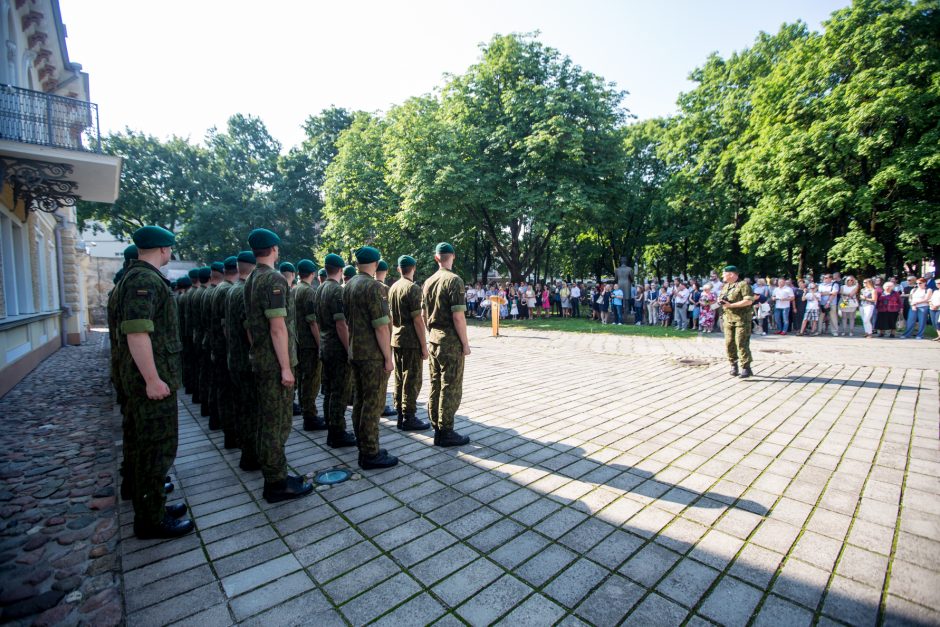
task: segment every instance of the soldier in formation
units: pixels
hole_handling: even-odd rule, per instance
[[[177,437],[176,390],[182,385],[209,420],[209,428],[223,430],[225,448],[242,450],[238,467],[247,472],[261,471],[264,477],[262,496],[271,503],[310,495],[313,485],[288,471],[285,447],[292,425],[291,402],[298,391],[304,431],[326,431],[326,445],[336,448],[358,446],[358,464],[365,471],[396,466],[398,459],[379,446],[379,416],[396,413],[398,430],[419,431],[432,427],[417,417],[417,397],[421,389],[423,361],[429,360],[431,395],[428,406],[438,446],[458,446],[470,441],[453,430],[454,416],[460,401],[464,358],[470,351],[467,339],[463,282],[452,271],[454,248],[443,242],[434,250],[439,269],[427,282],[423,291],[414,283],[416,260],[408,255],[398,258],[399,280],[390,289],[384,281],[388,268],[377,249],[366,245],[355,252],[357,266],[347,265],[339,255],[326,254],[320,271],[312,260],[278,264],[280,238],[268,229],[254,229],[247,239],[251,249],[195,269],[175,283],[175,294],[156,269],[168,262],[173,235],[155,226],[134,233],[138,248],[127,247],[125,266],[109,299],[109,326],[112,332],[112,376],[124,418],[125,454],[121,497],[135,502],[135,533],[142,538],[176,537],[193,529],[184,505],[166,506],[166,494],[173,489],[165,474],[175,459]],[[390,373],[395,372],[394,408],[385,403]],[[345,409],[351,403],[353,434],[347,429]],[[318,392],[323,391],[322,412],[317,409]]]

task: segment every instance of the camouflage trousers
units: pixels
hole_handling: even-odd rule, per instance
[[[454,424],[454,418],[462,397],[462,386],[465,360],[461,346],[435,344],[431,344],[429,352],[430,392],[428,404],[429,417],[434,428],[439,430],[444,429],[452,429]]]
[[[258,444],[259,458],[263,475],[266,482],[280,481],[286,478],[287,470],[285,447],[292,425],[292,405],[295,388],[282,385],[279,371],[255,373],[258,408],[259,432]]]
[[[234,392],[229,371],[227,365],[226,356],[213,355],[213,364],[211,377],[213,394],[213,402],[224,433],[229,438],[237,436],[236,418],[234,414],[236,410]]]
[[[417,348],[405,348],[393,347],[395,381],[394,396],[396,410],[407,415],[414,415],[417,409],[417,398],[421,390],[423,376],[421,350]]]
[[[324,353],[322,357],[322,377],[324,398],[323,403],[323,413],[330,431],[345,430],[345,412],[351,379],[349,363],[345,352],[339,352],[334,355]]]
[[[138,395],[129,397],[125,405],[127,432],[131,437],[130,441],[124,440],[124,471],[125,481],[130,480],[135,520],[142,523],[156,524],[163,520],[166,499],[164,485],[166,475],[175,460],[178,442],[178,422],[177,395],[174,390],[167,398],[157,401]]]
[[[246,462],[254,462],[260,459],[259,447],[260,427],[258,416],[258,410],[257,387],[254,374],[250,371],[230,371],[233,396],[233,422],[242,453],[242,460]]]
[[[190,348],[187,361],[189,374],[189,391],[192,395],[194,403],[201,403],[200,391],[199,387],[200,379],[199,375],[200,369],[200,354],[194,343],[190,341]]]
[[[376,455],[379,451],[379,418],[384,408],[389,374],[384,371],[382,360],[354,360],[351,367],[355,399],[353,407],[352,419],[353,427],[358,443],[358,447],[361,454],[368,456]]]
[[[729,361],[733,364],[738,363],[743,368],[748,368],[751,366],[752,358],[749,345],[751,332],[751,321],[747,320],[739,320],[726,314],[724,317],[724,337],[727,354]]]
[[[301,407],[305,418],[318,416],[316,400],[320,388],[321,370],[321,365],[318,351],[314,348],[298,350],[297,381]]]

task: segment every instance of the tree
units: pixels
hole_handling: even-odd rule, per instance
[[[103,146],[107,153],[122,157],[119,198],[114,204],[80,202],[78,208],[79,221],[83,225],[90,221],[100,222],[119,240],[128,241],[135,230],[146,225],[157,225],[176,233],[190,220],[197,206],[204,201],[208,193],[206,171],[209,154],[200,147],[192,145],[185,139],[173,137],[166,141],[127,128],[124,132],[113,133],[104,139]]]

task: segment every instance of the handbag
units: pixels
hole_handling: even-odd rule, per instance
[[[595,302],[598,304],[603,304],[604,300],[603,296],[601,295],[602,296],[598,296]]]
[[[716,302],[717,303],[712,303],[709,308],[712,312],[713,311],[717,310],[721,306],[720,304]]]
[[[665,313],[672,313],[673,309],[671,305],[668,303],[666,303],[661,306],[662,311]]]

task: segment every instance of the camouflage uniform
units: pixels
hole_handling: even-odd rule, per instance
[[[724,307],[724,335],[727,354],[731,364],[739,363],[742,368],[750,368],[752,360],[749,344],[752,326],[753,307],[746,307],[730,309]],[[720,294],[720,300],[726,300],[733,303],[749,298],[753,299],[753,293],[751,288],[744,280],[724,285]]]
[[[211,365],[211,355],[207,341],[207,331],[205,310],[209,307],[214,286],[206,285],[197,293],[193,303],[192,318],[194,345],[197,356],[196,364],[198,385],[202,416],[210,416],[212,412],[212,397],[210,381]]]
[[[205,384],[206,391],[203,395],[204,403],[208,410],[210,429],[221,429],[221,418],[219,414],[218,399],[218,391],[214,386],[212,346],[213,310],[214,293],[219,289],[219,285],[209,285],[204,294],[199,308],[200,322],[200,327],[202,331],[202,358],[200,367],[201,385]]]
[[[320,330],[320,356],[322,361],[323,399],[323,407],[324,417],[331,432],[345,430],[345,418],[346,396],[350,377],[348,355],[336,331],[336,322],[346,320],[343,296],[344,288],[333,279],[328,279],[318,290],[317,317]]]
[[[411,279],[401,278],[390,288],[388,296],[389,310],[393,327],[391,338],[395,369],[395,381],[394,396],[396,410],[401,414],[414,415],[417,408],[417,400],[422,384],[422,351],[414,324],[414,318],[422,313],[422,291]]]
[[[454,326],[452,313],[466,311],[465,286],[461,278],[450,270],[441,267],[423,286],[423,303],[426,311],[429,330],[429,345],[430,394],[428,404],[429,417],[435,429],[442,430],[453,429],[455,415],[461,401],[464,364],[463,346]]]
[[[118,367],[121,384],[127,394],[126,407],[128,425],[133,437],[130,448],[125,441],[125,474],[132,478],[135,521],[147,524],[159,524],[165,516],[164,478],[175,460],[178,441],[177,390],[181,383],[181,345],[176,304],[170,292],[168,282],[153,265],[134,259],[120,284],[116,306],[119,334],[118,353]],[[128,350],[127,336],[131,333],[149,333],[158,376],[168,385],[171,394],[162,400],[147,399],[146,384]]]
[[[239,280],[226,293],[225,315],[224,319],[227,339],[227,364],[232,386],[234,427],[242,450],[242,465],[252,465],[259,459],[258,442],[260,426],[258,418],[258,406],[256,384],[249,360],[250,343],[246,332],[245,281]]]
[[[192,294],[185,304],[187,311],[185,315],[187,322],[187,332],[190,351],[189,356],[192,401],[197,404],[202,402],[199,387],[200,378],[199,373],[201,354],[199,346],[197,342],[199,317],[198,312],[199,305],[205,288],[201,285],[192,289]]]
[[[225,448],[232,448],[236,446],[237,434],[234,422],[234,416],[235,408],[229,373],[227,369],[227,345],[224,325],[225,307],[227,300],[227,295],[233,284],[227,280],[223,280],[212,292],[209,336],[212,364],[211,376],[213,393],[213,403],[217,410],[220,423],[225,435]]]
[[[287,478],[287,466],[284,448],[292,426],[292,404],[295,388],[282,385],[280,364],[276,355],[270,331],[270,319],[280,317],[285,319],[288,335],[289,364],[292,369],[297,365],[295,329],[290,322],[294,317],[294,305],[289,286],[284,276],[269,266],[259,263],[247,280],[245,286],[245,296],[247,327],[253,341],[249,351],[249,359],[256,381],[260,427],[259,432],[259,458],[266,483],[279,482]]]
[[[317,316],[317,286],[313,286],[301,281],[293,290],[296,314],[296,326],[298,361],[297,373],[300,402],[305,419],[316,418],[318,414],[316,404],[317,395],[319,391],[321,370],[320,359],[317,349],[317,342],[319,338],[314,338],[310,326],[310,322],[316,322]]]
[[[360,452],[364,456],[373,456],[379,454],[379,418],[384,407],[388,376],[384,369],[384,356],[377,339],[375,329],[389,324],[388,304],[380,283],[367,274],[359,273],[349,281],[343,290],[343,303],[349,323],[352,378],[355,392],[352,421]]]
[[[189,329],[187,314],[188,312],[188,302],[192,295],[193,289],[188,289],[177,297],[177,307],[182,348],[181,357],[183,386],[186,393],[192,392],[192,386],[190,382],[191,372],[190,361],[191,341],[187,336]]]

